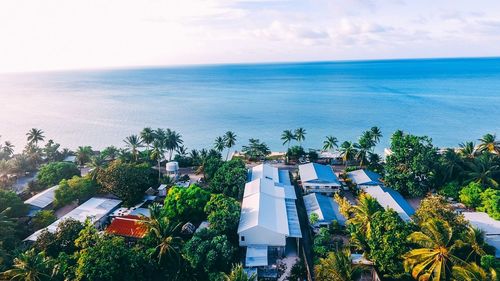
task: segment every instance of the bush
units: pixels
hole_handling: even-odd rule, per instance
[[[44,186],[47,187],[53,186],[58,184],[61,180],[65,179],[69,179],[75,176],[80,176],[80,171],[77,166],[73,163],[63,162],[54,162],[42,166],[39,171],[37,177],[38,182]]]
[[[187,188],[175,186],[169,189],[168,193],[165,199],[164,206],[165,213],[168,218],[175,221],[183,222],[200,222],[205,218],[204,207],[210,199],[210,193],[196,185],[192,185]]]
[[[481,198],[482,188],[480,184],[472,182],[461,190],[459,194],[460,201],[466,205],[467,206],[473,208],[475,208],[481,205]]]
[[[500,190],[499,190],[488,188],[481,195],[481,207],[478,208],[478,210],[486,212],[493,218],[497,220],[500,220]]]
[[[57,220],[57,218],[52,210],[43,210],[36,213],[36,214],[31,221],[33,225],[33,230],[35,231],[43,228],[46,227],[52,223]]]
[[[226,162],[218,169],[210,183],[210,190],[215,193],[221,193],[226,195],[237,199],[241,199],[243,195],[244,188],[247,178],[247,170],[243,161],[238,159],[236,159]]]
[[[461,189],[461,186],[457,183],[459,182],[450,182],[446,184],[439,189],[438,194],[439,194],[448,198],[458,199],[459,197],[459,193]]]
[[[17,218],[25,215],[28,210],[28,208],[18,196],[17,194],[13,192],[0,189],[0,213],[10,218]]]
[[[54,204],[57,208],[68,204],[78,199],[81,202],[93,196],[97,191],[97,186],[95,182],[90,179],[86,177],[78,177],[76,176],[71,179],[67,180],[63,180],[59,183],[59,187],[55,191],[55,200]]]

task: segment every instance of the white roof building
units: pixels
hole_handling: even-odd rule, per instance
[[[308,217],[309,219],[313,213],[318,214],[318,222],[313,227],[317,227],[321,225],[326,225],[331,224],[333,220],[337,220],[340,225],[345,225],[346,219],[340,212],[338,204],[330,197],[326,196],[316,193],[311,193],[303,197],[304,203]]]
[[[281,171],[267,164],[262,164],[249,170],[249,181],[245,186],[244,194],[242,203],[240,220],[238,228],[239,240],[239,246],[247,246],[246,262],[246,266],[263,266],[268,264],[267,257],[267,250],[269,246],[278,247],[286,247],[286,237],[294,237],[298,238],[302,237],[298,216],[295,203],[296,197],[294,187],[290,185],[290,180],[288,175],[288,171]]]
[[[55,190],[60,186],[56,185],[41,192],[37,194],[25,201],[23,202],[26,204],[39,209],[43,209],[47,207],[53,203],[55,199]]]
[[[93,197],[81,205],[71,211],[47,227],[39,230],[34,233],[24,240],[27,241],[36,241],[41,232],[45,229],[52,233],[56,231],[59,224],[63,221],[67,219],[73,219],[78,221],[84,223],[87,218],[93,223],[99,226],[103,219],[114,210],[121,204],[122,200],[111,199],[105,198]]]
[[[352,171],[347,173],[347,176],[351,179],[353,183],[359,186],[363,186],[382,185],[382,183],[380,180],[381,176],[378,174],[369,170],[360,169],[358,170]]]
[[[473,226],[483,231],[485,235],[485,242],[492,246],[497,250],[495,254],[496,258],[500,258],[500,221],[494,219],[490,217],[487,213],[481,212],[463,212],[465,219],[469,221]]]
[[[410,221],[412,216],[415,212],[413,208],[409,204],[403,197],[400,193],[390,188],[385,187],[381,186],[370,186],[363,189],[363,190],[378,201],[380,205],[386,209],[392,209],[397,212],[400,217],[405,221]]]
[[[313,163],[308,163],[299,166],[299,172],[301,180],[302,186],[305,191],[312,192],[334,192],[338,191],[341,185],[337,177],[330,166]]]

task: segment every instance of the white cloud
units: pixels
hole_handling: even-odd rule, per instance
[[[316,0],[312,1],[294,0],[115,0],[43,0],[1,0],[0,5],[0,71],[8,71],[141,65],[152,65],[282,60],[335,59],[438,56],[443,54],[448,56],[483,55],[500,54],[499,33],[500,3],[494,0],[481,1],[481,5],[465,0],[434,1],[430,0],[412,1],[390,0],[379,1],[367,0]],[[474,50],[463,50],[464,42],[474,42]]]

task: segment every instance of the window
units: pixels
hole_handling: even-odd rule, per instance
[[[244,242],[245,240],[245,236],[241,236],[241,241]]]

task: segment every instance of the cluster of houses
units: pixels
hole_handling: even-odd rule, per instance
[[[247,182],[245,186],[238,229],[239,245],[243,249],[244,255],[243,264],[248,272],[257,273],[260,278],[278,278],[278,263],[289,258],[297,259],[299,242],[302,237],[302,231],[310,227],[315,229],[329,225],[334,221],[345,226],[346,218],[340,213],[338,204],[333,200],[333,195],[345,187],[345,181],[340,179],[330,165],[311,163],[299,165],[298,173],[300,177],[298,185],[302,190],[303,196],[299,196],[291,180],[291,172],[286,169],[281,169],[265,163],[249,168]],[[167,185],[162,185],[157,189],[148,189],[143,201],[131,208],[121,208],[121,201],[115,198],[95,197],[90,199],[60,218],[44,229],[54,233],[62,221],[69,218],[82,222],[88,219],[98,228],[110,234],[122,236],[129,240],[142,239],[148,232],[142,221],[150,215],[148,207],[151,203],[160,200],[167,195]],[[346,173],[347,178],[357,188],[365,192],[377,200],[383,208],[395,210],[404,221],[410,221],[415,211],[400,193],[384,185],[380,175],[368,170],[360,169]],[[500,222],[489,217],[486,213],[476,212],[463,212],[464,217],[474,226],[484,231],[488,243],[496,248],[496,257],[500,259]],[[25,201],[30,207],[29,215],[33,216],[41,210],[51,209],[58,186],[54,186]],[[308,217],[315,215],[317,219],[309,221],[309,225],[301,225],[297,208],[297,200],[302,200]],[[167,173],[173,177],[178,178],[178,164],[172,163],[167,168]],[[43,228],[29,236],[25,241],[36,241]],[[205,222],[198,229],[205,228],[209,225]],[[353,256],[353,262],[359,262],[360,258]]]

